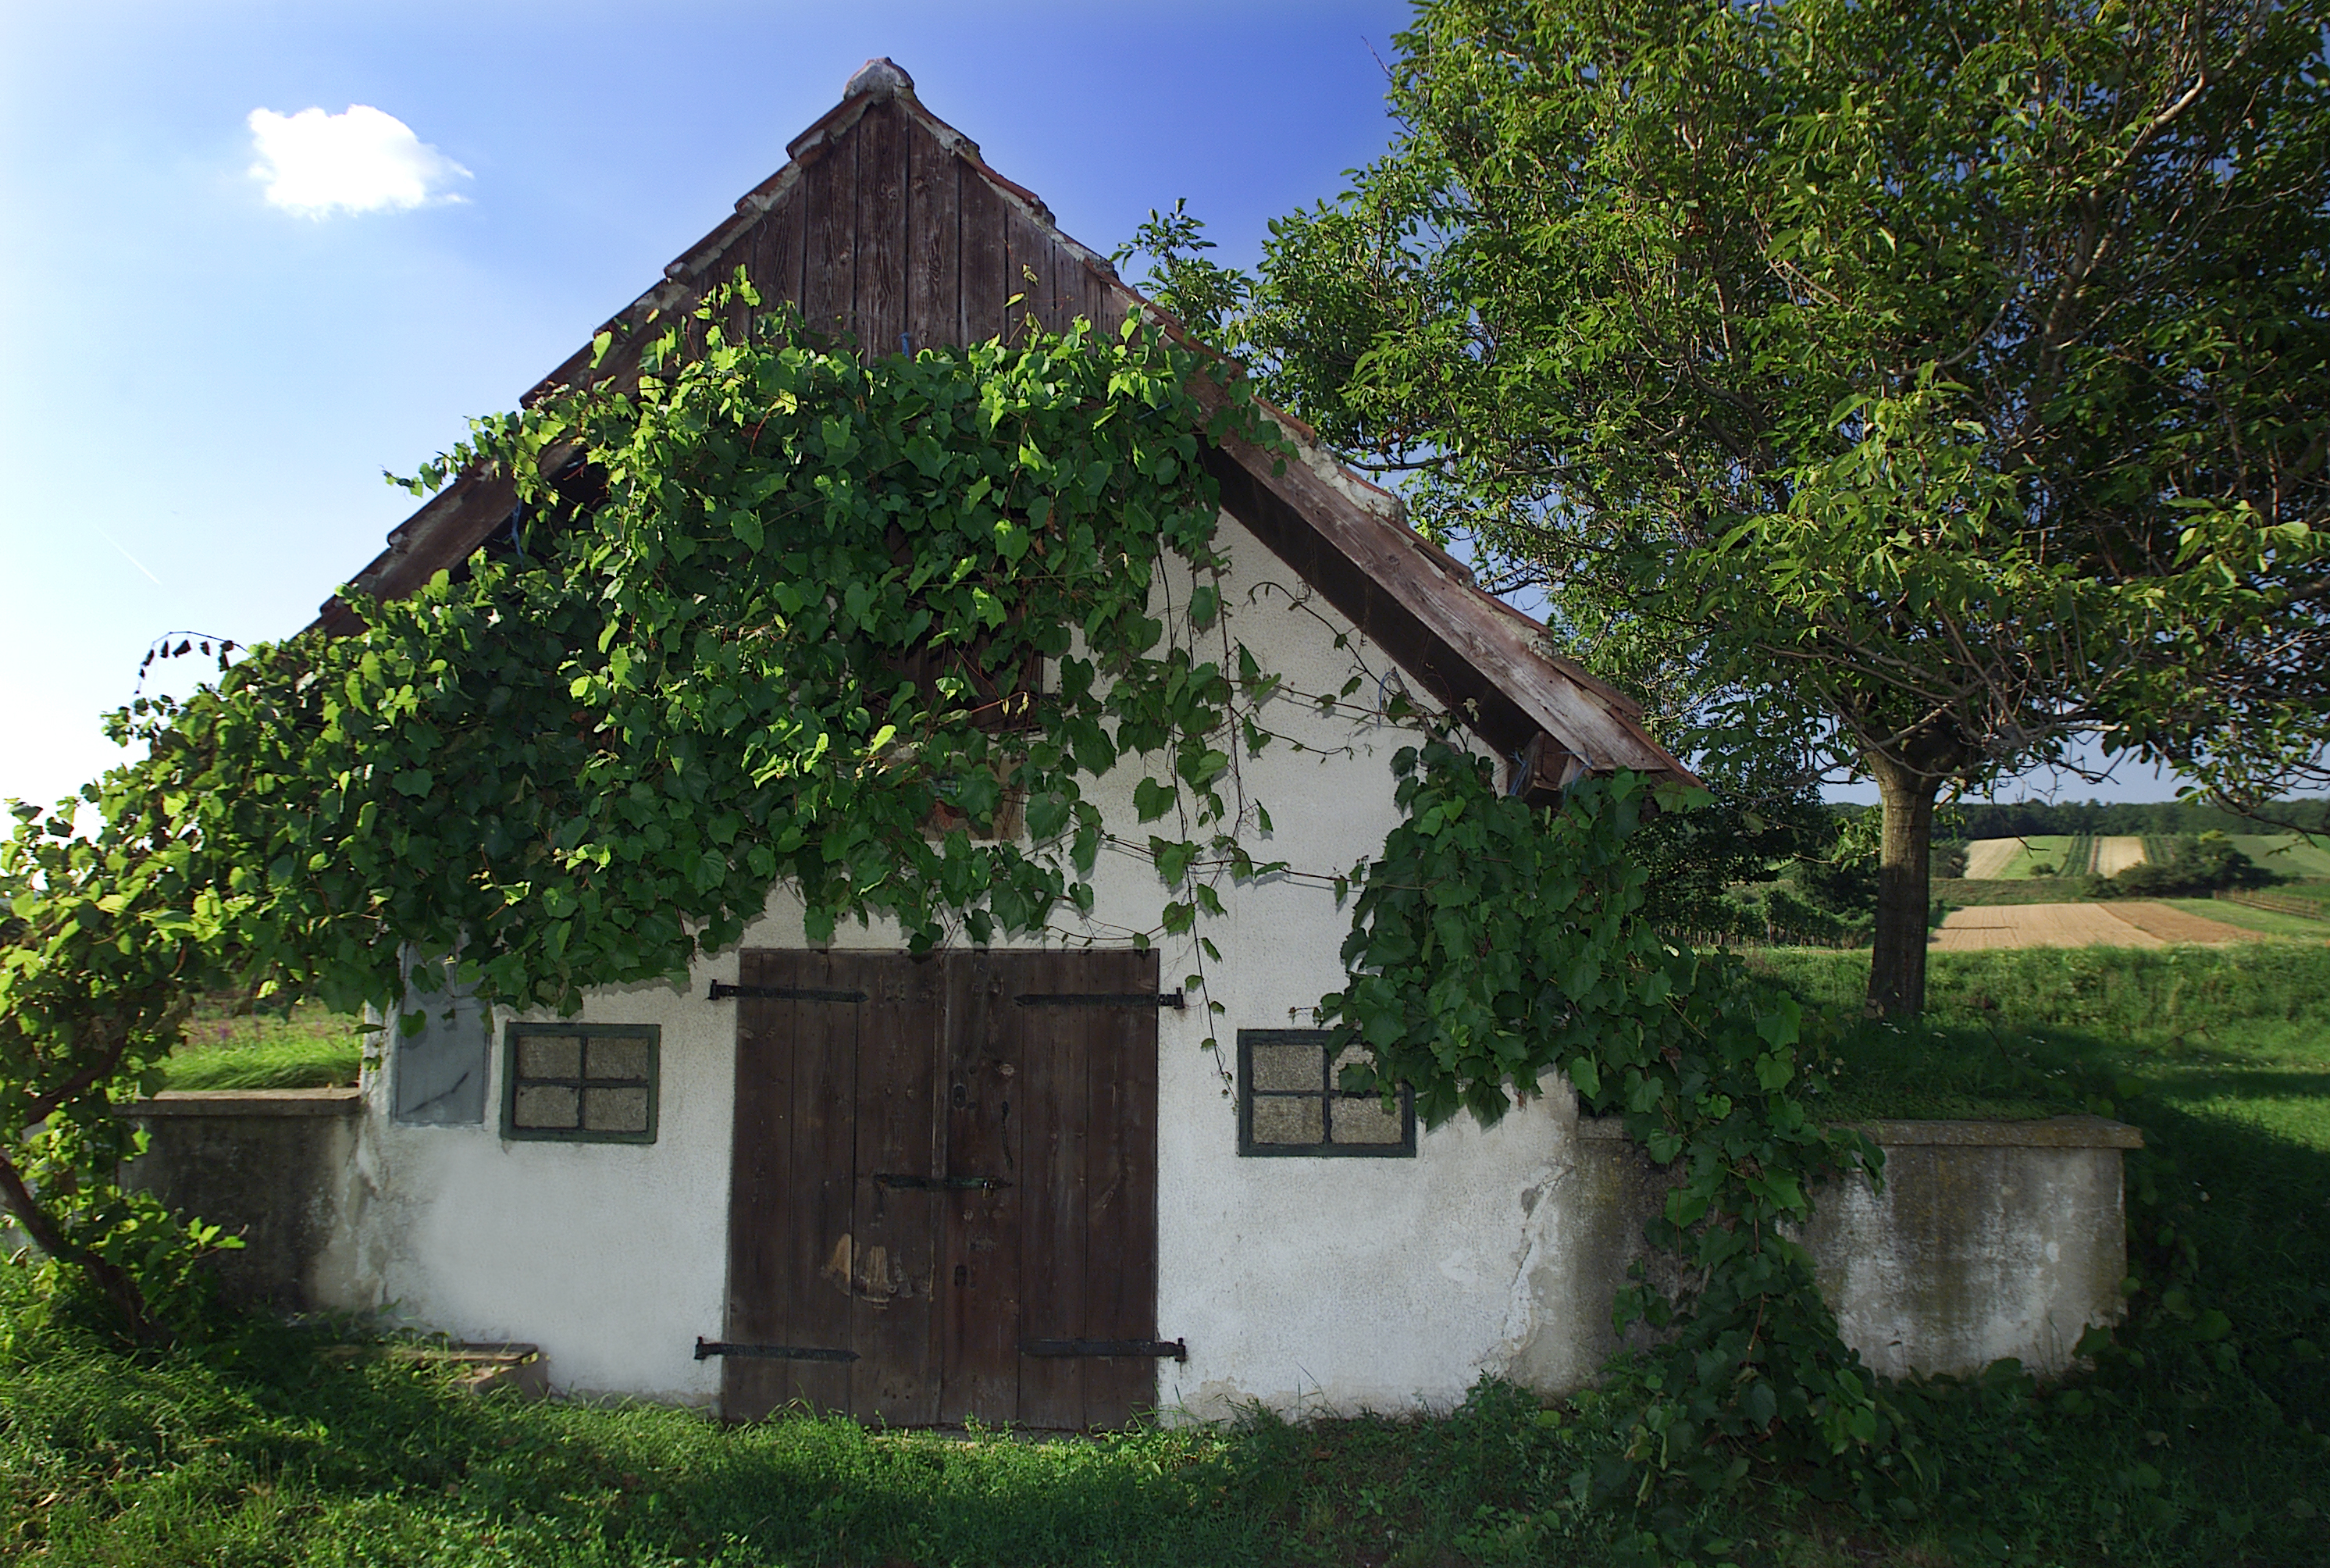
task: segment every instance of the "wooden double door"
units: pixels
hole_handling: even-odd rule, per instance
[[[1053,1430],[1118,1425],[1155,1401],[1157,955],[1132,951],[905,954],[746,950],[741,964],[723,1409],[730,1419],[753,1419],[796,1403],[900,1425],[1004,1423]]]

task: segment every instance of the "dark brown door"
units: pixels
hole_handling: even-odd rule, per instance
[[[794,1403],[901,1424],[987,1422],[1062,1429],[1120,1424],[1155,1399],[1154,1361],[1138,1354],[1056,1354],[1062,1344],[1154,1340],[1155,1263],[1156,954],[1122,951],[905,955],[749,951],[743,955],[740,1001],[724,1411],[753,1419]]]

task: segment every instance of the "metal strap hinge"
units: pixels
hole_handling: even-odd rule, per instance
[[[878,1186],[891,1189],[914,1190],[973,1191],[1009,1188],[1013,1183],[1006,1180],[980,1176],[933,1176],[883,1173],[875,1174],[871,1179]]]
[[[1076,1357],[1137,1357],[1169,1358],[1185,1364],[1189,1358],[1186,1341],[1060,1339],[1029,1339],[1019,1342],[1019,1352],[1029,1356],[1054,1358]]]
[[[1137,1007],[1141,1008],[1161,1007],[1184,1011],[1186,1004],[1183,993],[1178,989],[1169,993],[1021,993],[1015,998],[1017,1004],[1023,1007],[1045,1006]]]
[[[860,1003],[867,999],[863,991],[824,988],[739,985],[715,980],[709,986],[709,999],[715,1001],[734,998]]]
[[[860,1359],[857,1352],[841,1349],[717,1342],[709,1342],[698,1335],[695,1347],[695,1359],[700,1361],[715,1356],[722,1356],[829,1363],[850,1363]]]

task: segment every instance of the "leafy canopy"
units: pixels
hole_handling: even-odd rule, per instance
[[[1390,98],[1403,133],[1341,199],[1278,223],[1258,278],[1208,263],[1185,213],[1146,232],[1168,298],[1257,366],[1270,393],[1361,461],[1403,475],[1427,525],[1470,538],[1500,583],[1543,590],[1568,640],[1609,674],[1660,698],[1677,748],[1875,778],[1888,813],[1871,999],[1892,1012],[1922,1005],[1927,851],[1936,795],[2065,755],[2079,737],[2174,766],[2237,802],[2330,776],[2330,89],[2321,0],[1983,0],[1950,6],[1711,0],[1431,0],[1402,39]]]

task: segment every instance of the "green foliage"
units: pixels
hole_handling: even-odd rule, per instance
[[[2173,855],[2163,860],[2147,860],[2108,877],[2090,877],[2087,885],[2087,896],[2097,898],[2202,896],[2222,889],[2254,889],[2270,885],[2278,879],[2273,873],[2259,867],[2218,833],[2211,832],[2176,842]]]
[[[1644,1318],[1662,1337],[1621,1373],[1624,1455],[1580,1481],[1588,1492],[1621,1485],[1648,1501],[1662,1479],[1684,1478],[1717,1489],[1747,1475],[1746,1448],[1827,1459],[1880,1440],[1873,1380],[1841,1339],[1801,1247],[1784,1232],[1807,1217],[1815,1181],[1878,1165],[1878,1151],[1859,1134],[1820,1126],[1804,1103],[1796,1003],[1728,960],[1671,946],[1642,915],[1646,873],[1625,848],[1652,794],[1636,774],[1580,783],[1557,810],[1538,811],[1495,789],[1490,764],[1436,738],[1394,759],[1405,820],[1364,876],[1345,953],[1348,989],[1321,1000],[1321,1014],[1371,1051],[1372,1069],[1346,1069],[1347,1088],[1411,1084],[1418,1114],[1434,1126],[1463,1110],[1491,1123],[1554,1074],[1574,1088],[1586,1113],[1622,1116],[1632,1136],[1676,1177],[1652,1239],[1686,1259],[1694,1285],[1672,1297],[1643,1284],[1621,1297],[1620,1324]],[[1660,808],[1685,808],[1684,792],[1669,791]]]
[[[1254,363],[1268,393],[1359,461],[1401,476],[1425,527],[1470,538],[1495,583],[1541,584],[1562,632],[1607,675],[1655,692],[1675,748],[1757,746],[1779,761],[1875,777],[1895,818],[1870,994],[1890,1011],[1916,1011],[1927,871],[1921,813],[1945,787],[1973,787],[2097,736],[2248,802],[2324,776],[2323,714],[2330,709],[2330,480],[2316,445],[2330,403],[2330,223],[2316,191],[2330,147],[2320,0],[1877,6],[1840,0],[1763,5],[1435,0],[1421,6],[1389,74],[1396,144],[1337,200],[1278,222],[1258,277],[1207,297],[1237,300],[1219,339]]]
[[[111,1186],[118,1097],[153,1084],[195,996],[215,992],[394,1006],[401,949],[450,955],[486,1000],[572,1011],[586,986],[681,976],[698,954],[731,946],[780,882],[797,889],[819,941],[844,918],[894,917],[914,946],[1041,929],[1059,908],[1088,912],[1105,830],[1084,784],[1131,763],[1167,897],[1156,929],[1180,931],[1217,898],[1201,851],[1237,875],[1256,868],[1234,841],[1229,715],[1238,682],[1267,679],[1218,629],[1212,632],[1215,496],[1199,446],[1248,417],[1236,396],[1209,419],[1184,384],[1193,356],[1134,327],[865,362],[809,345],[782,319],[731,337],[726,322],[757,301],[741,282],[657,344],[638,387],[561,394],[522,414],[489,420],[414,486],[467,467],[512,475],[526,508],[516,551],[481,554],[401,602],[362,605],[364,632],[257,648],[185,702],[141,698],[110,723],[149,752],[82,792],[103,818],[92,837],[27,806],[0,860],[13,892],[11,937],[0,956],[0,1152],[49,1124],[24,1174],[0,1157],[10,1208],[40,1226],[33,1188],[56,1211],[42,1246],[106,1278],[126,1316],[152,1326],[116,1259],[137,1203]],[[1175,614],[1151,613],[1165,557],[1184,561],[1199,585]],[[1029,841],[991,832],[1009,812],[1024,815]]]

